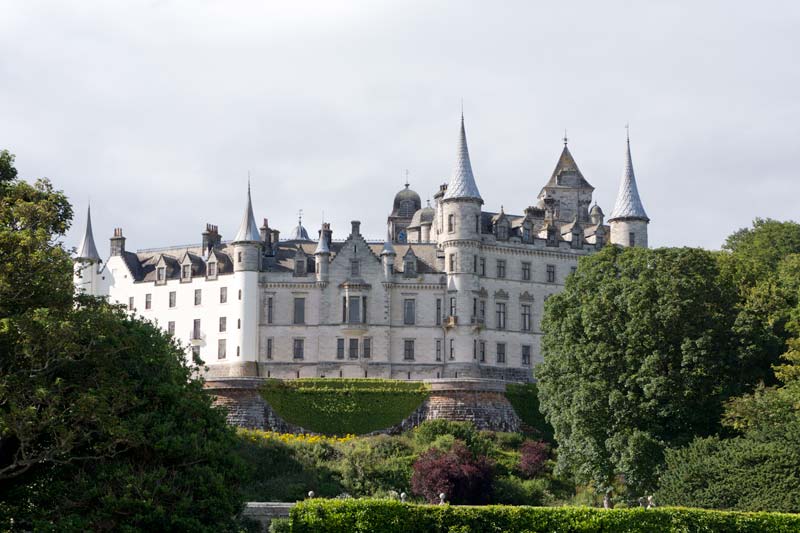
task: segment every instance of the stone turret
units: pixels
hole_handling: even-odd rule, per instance
[[[323,223],[319,233],[319,240],[315,252],[314,251],[316,266],[316,279],[321,282],[328,281],[330,257],[331,254],[330,247],[331,232],[329,223]]]
[[[630,140],[628,136],[626,144],[625,166],[616,202],[608,220],[611,230],[610,240],[614,244],[629,247],[637,246],[642,247],[648,247],[648,227],[649,219],[640,200],[633,167],[630,146]]]
[[[74,259],[74,273],[73,280],[76,291],[94,295],[98,295],[98,283],[99,267],[102,261],[101,260],[94,241],[91,219],[90,206],[87,210],[87,221],[83,237],[77,249],[76,255]]]

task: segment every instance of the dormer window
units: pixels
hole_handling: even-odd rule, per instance
[[[507,240],[508,238],[508,227],[505,223],[501,223],[497,225],[497,239],[500,240]]]
[[[294,272],[296,276],[305,276],[307,270],[305,258],[301,257],[295,258],[295,265]]]
[[[600,234],[596,235],[596,247],[598,248],[602,248],[604,244],[604,239],[603,235],[598,235]]]
[[[156,268],[156,282],[159,283],[165,283],[166,281],[166,267],[162,266]]]
[[[550,246],[557,246],[558,244],[557,239],[556,228],[548,228],[547,233],[547,245]]]
[[[406,259],[404,263],[404,275],[407,277],[412,277],[416,276],[416,259]]]
[[[181,276],[182,280],[190,280],[192,276],[192,268],[191,264],[184,264],[183,266],[182,264]]]
[[[579,230],[573,230],[572,235],[572,248],[578,249],[582,248],[582,238],[581,231]]]
[[[523,230],[523,241],[526,242],[530,242],[531,240],[531,232],[530,227],[524,225]]]
[[[207,277],[210,279],[216,279],[217,275],[217,263],[214,261],[207,263]]]

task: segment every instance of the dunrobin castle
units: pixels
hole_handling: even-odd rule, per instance
[[[485,210],[470,160],[462,116],[453,173],[433,196],[433,205],[423,206],[419,195],[407,185],[394,198],[384,243],[364,239],[359,222],[354,220],[345,239],[336,239],[328,223],[311,234],[300,224],[285,238],[263,218],[259,228],[248,189],[242,220],[232,239],[224,240],[216,225],[206,225],[199,244],[130,252],[121,228],[114,229],[108,258],[103,261],[94,242],[90,214],[75,260],[76,290],[108,298],[167,330],[207,364],[209,378],[256,377],[368,377],[401,379],[490,378],[511,381],[530,381],[534,366],[540,359],[541,321],[545,299],[561,290],[580,258],[608,245],[647,247],[648,219],[638,194],[628,140],[620,189],[609,217],[591,200],[594,189],[580,171],[565,141],[554,170],[531,205],[521,214]]]

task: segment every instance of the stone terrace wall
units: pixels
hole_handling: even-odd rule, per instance
[[[426,380],[431,389],[430,396],[408,417],[395,426],[374,432],[394,434],[411,429],[426,420],[440,419],[472,422],[481,429],[512,432],[519,431],[520,420],[505,396],[506,381],[470,378]],[[314,433],[303,428],[288,423],[275,413],[257,391],[264,380],[260,378],[226,378],[207,380],[206,387],[214,397],[214,403],[228,409],[228,421],[233,425],[249,428],[294,433]]]

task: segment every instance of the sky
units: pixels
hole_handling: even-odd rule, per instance
[[[448,179],[454,164],[462,101],[473,170],[487,210],[519,214],[535,200],[556,165],[566,129],[571,151],[605,213],[611,212],[624,165],[625,125],[629,123],[634,166],[641,198],[650,219],[649,245],[719,248],[727,235],[761,217],[796,220],[800,190],[800,66],[800,1],[579,1],[559,2],[385,1],[381,2],[155,1],[138,2],[5,0],[0,7],[0,147],[14,153],[21,178],[47,177],[67,194],[75,207],[74,225],[63,242],[77,246],[91,201],[95,238],[103,257],[114,227],[124,228],[128,250],[199,242],[206,223],[218,224],[224,240],[236,234],[244,208],[249,174],[256,217],[288,235],[302,208],[304,225],[314,237],[323,218],[331,223],[335,239],[346,237],[355,218],[368,238],[383,239],[393,198],[407,178],[425,202]]]

